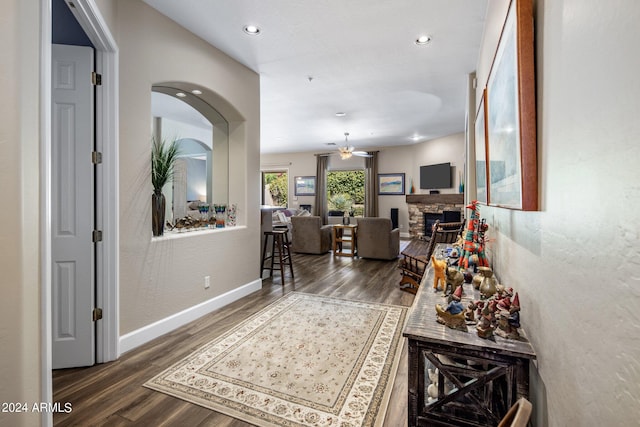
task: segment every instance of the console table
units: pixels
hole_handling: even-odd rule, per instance
[[[474,326],[468,325],[469,332],[454,330],[436,322],[435,304],[447,305],[443,292],[433,290],[433,270],[429,262],[428,271],[424,276],[409,313],[403,335],[408,338],[408,426],[495,426],[520,397],[529,398],[529,362],[537,356],[521,328],[522,340],[511,340],[496,336],[489,339],[478,338]],[[466,306],[470,300],[481,299],[471,284],[465,284],[462,302]],[[440,244],[433,253],[438,253],[444,245]],[[430,397],[429,391],[438,397]]]

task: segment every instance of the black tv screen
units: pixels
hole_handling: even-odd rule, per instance
[[[420,166],[420,189],[435,189],[452,188],[451,167],[450,163],[443,163],[439,164]]]

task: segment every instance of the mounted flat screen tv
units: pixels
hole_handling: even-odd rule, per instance
[[[452,188],[451,167],[450,163],[443,163],[439,164],[420,166],[420,189],[437,189]]]

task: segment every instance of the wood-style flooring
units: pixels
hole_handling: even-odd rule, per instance
[[[59,426],[249,426],[250,424],[182,400],[142,387],[144,382],[246,318],[291,291],[311,293],[348,299],[408,306],[412,304],[414,296],[397,288],[400,276],[396,261],[382,261],[356,258],[336,257],[329,253],[323,255],[293,254],[294,280],[286,271],[284,288],[278,271],[273,278],[264,279],[262,289],[229,305],[123,355],[119,360],[86,368],[58,370],[53,372],[53,397],[55,402],[72,403],[72,410],[70,414],[60,413],[54,415],[54,425]],[[402,358],[385,418],[385,426],[401,427],[407,424],[407,352],[405,343]],[[401,249],[409,242],[401,241]]]

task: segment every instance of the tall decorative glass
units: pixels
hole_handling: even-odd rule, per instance
[[[224,228],[225,226],[225,217],[226,205],[222,204],[223,205],[219,205],[215,204],[214,207],[216,218],[216,228]]]

